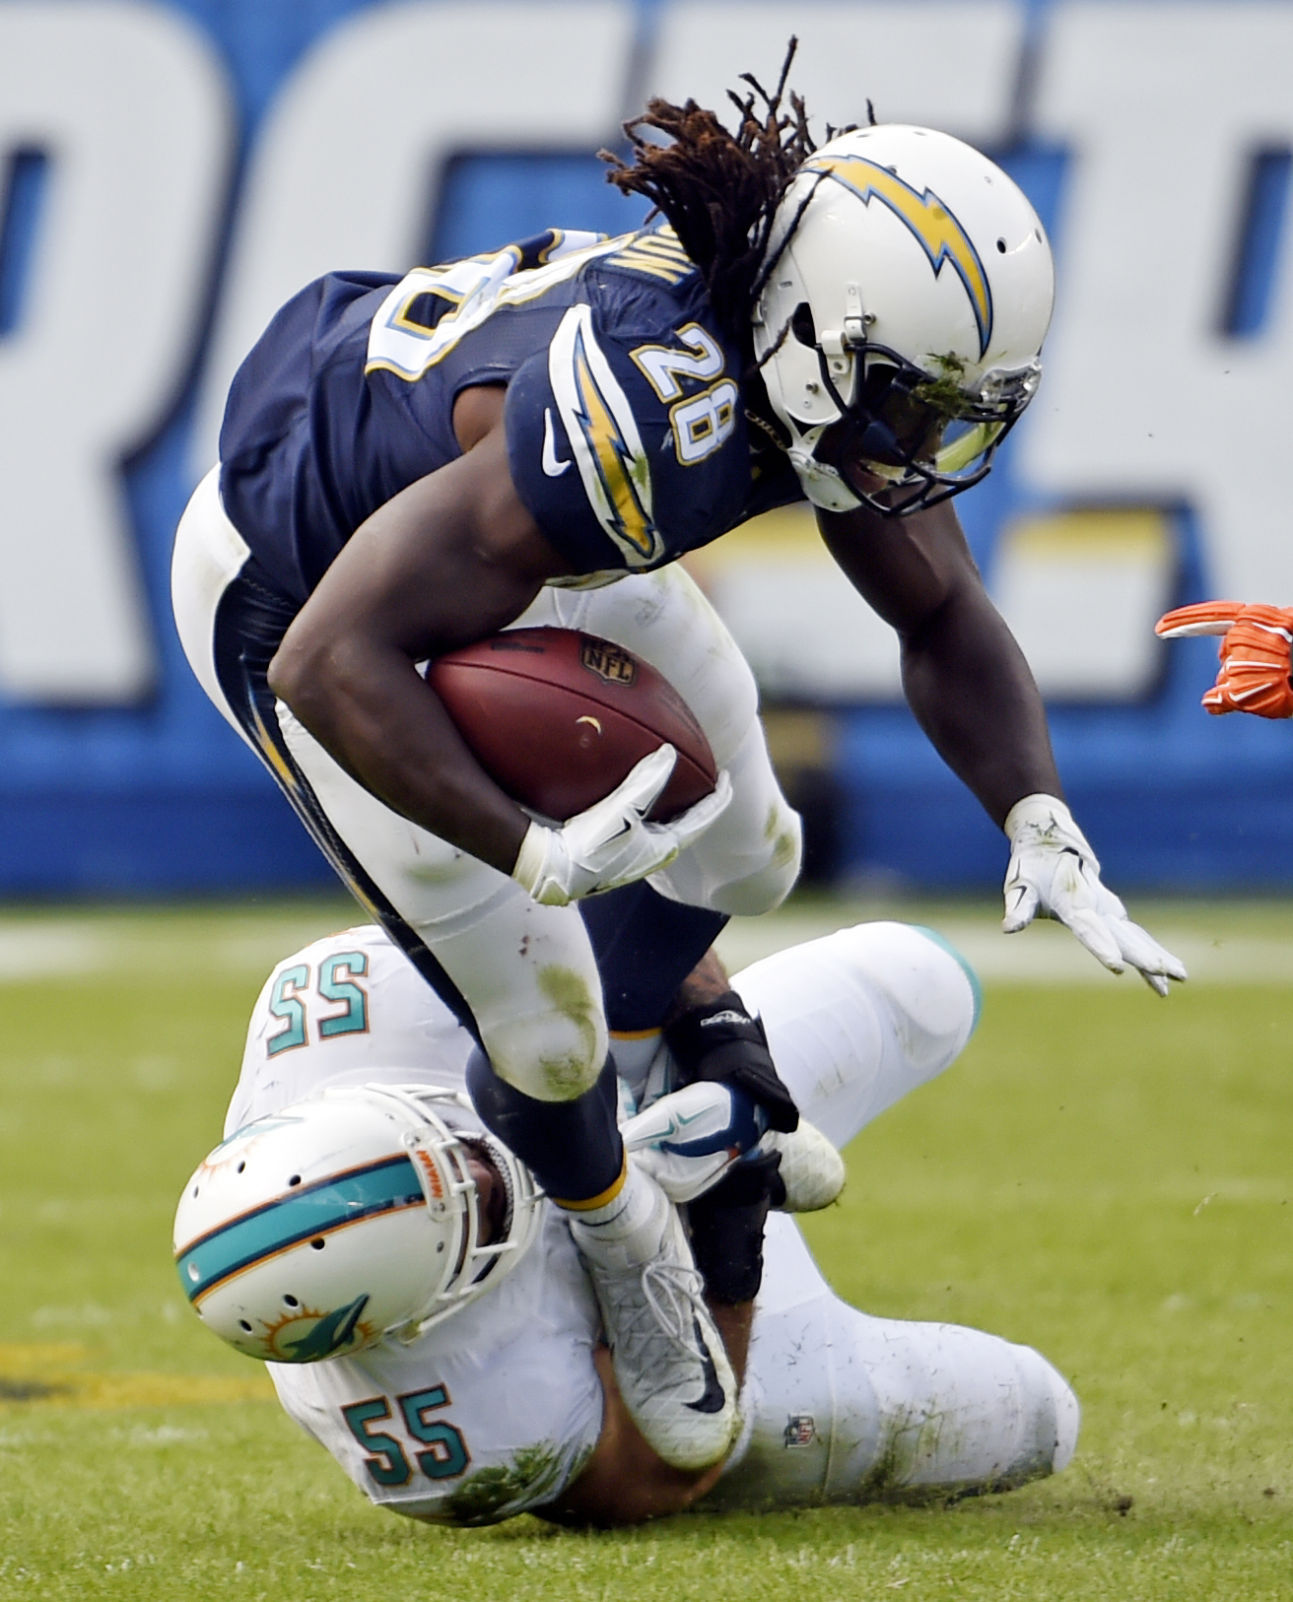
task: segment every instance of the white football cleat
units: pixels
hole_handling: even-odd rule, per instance
[[[845,1185],[846,1168],[840,1153],[820,1130],[801,1117],[797,1129],[789,1133],[771,1130],[763,1135],[756,1150],[760,1153],[775,1151],[781,1154],[779,1173],[787,1194],[779,1210],[794,1213],[820,1210],[837,1200]]]
[[[642,1173],[640,1181],[651,1186],[654,1200],[649,1219],[626,1240],[606,1241],[596,1227],[572,1217],[570,1229],[592,1281],[617,1382],[626,1407],[644,1438],[665,1462],[680,1470],[697,1472],[719,1461],[731,1447],[738,1431],[737,1384],[721,1338],[703,1301],[703,1287],[678,1212],[659,1186]]]

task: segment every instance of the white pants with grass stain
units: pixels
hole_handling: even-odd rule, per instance
[[[342,770],[281,702],[264,704],[278,727],[259,745],[229,700],[215,667],[229,652],[215,640],[221,602],[244,568],[249,550],[222,509],[215,470],[196,489],[177,531],[172,570],[173,605],[181,642],[194,672],[216,707],[267,763],[286,792],[303,780],[332,830],[381,896],[366,898],[343,862],[333,864],[375,916],[391,908],[466,1002],[497,1074],[516,1088],[541,1100],[568,1100],[592,1086],[607,1058],[608,1040],[599,979],[590,942],[576,907],[541,907],[515,881],[399,816]],[[688,574],[676,565],[593,589],[546,588],[513,626],[560,626],[601,636],[628,649],[661,671],[688,702],[703,728],[719,766],[730,773],[735,797],[714,826],[649,883],[667,898],[726,914],[754,915],[778,906],[795,882],[801,855],[800,823],[778,786],[763,736],[753,675],[730,634]]]

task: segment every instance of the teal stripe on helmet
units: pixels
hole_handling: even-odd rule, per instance
[[[409,1157],[401,1155],[296,1189],[196,1240],[177,1257],[177,1267],[186,1295],[194,1304],[221,1282],[294,1245],[381,1212],[426,1204],[414,1167]]]

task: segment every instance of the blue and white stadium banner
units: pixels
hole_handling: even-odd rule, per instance
[[[1293,603],[1293,528],[1284,487],[1293,422],[1293,233],[1288,204],[1293,127],[1293,0],[646,0],[0,0],[0,894],[267,889],[327,882],[327,870],[268,780],[203,698],[180,654],[166,600],[169,541],[190,489],[212,460],[221,402],[236,362],[283,297],[329,267],[405,267],[488,248],[551,223],[622,231],[644,214],[610,187],[594,154],[654,92],[722,107],[743,71],[774,81],[792,28],[802,42],[795,75],[817,131],[876,116],[947,127],[999,158],[1035,200],[1056,245],[1059,297],[1041,392],[989,480],[960,503],[978,561],[1043,685],[1072,802],[1118,886],[1273,887],[1293,881],[1293,728],[1252,719],[1209,720],[1197,706],[1215,660],[1211,642],[1156,643],[1150,625],[1165,606],[1211,596]],[[928,887],[995,883],[1003,864],[1002,839],[930,751],[900,701],[892,643],[835,573],[802,518],[787,515],[733,535],[707,552],[698,570],[755,662],[770,701],[824,709],[843,806],[842,873],[879,872]]]

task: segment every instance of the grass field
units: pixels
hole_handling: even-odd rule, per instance
[[[907,906],[898,914],[942,928],[978,962],[986,982],[983,1022],[963,1061],[855,1141],[843,1203],[808,1224],[813,1247],[842,1294],[875,1313],[968,1322],[1038,1346],[1071,1378],[1085,1408],[1078,1456],[1065,1474],[1024,1491],[935,1509],[837,1509],[758,1517],[689,1517],[646,1529],[590,1536],[557,1532],[530,1518],[485,1531],[430,1531],[373,1509],[277,1409],[264,1374],[204,1333],[182,1301],[168,1252],[177,1189],[217,1136],[249,1009],[268,965],[303,939],[353,919],[346,902],[188,910],[0,911],[0,1598],[387,1602],[445,1594],[456,1602],[880,1598],[1287,1602],[1293,1594],[1293,1178],[1290,1174],[1293,906],[1138,902],[1135,911],[1191,964],[1195,982],[1163,1003],[1136,981],[1108,977],[1057,929],[996,936],[994,905]],[[806,903],[780,922],[730,932],[729,959],[880,910]]]

